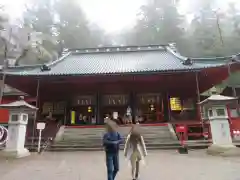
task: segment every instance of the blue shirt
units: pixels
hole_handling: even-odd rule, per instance
[[[109,133],[105,133],[103,137],[103,145],[105,148],[106,153],[118,153],[119,149],[120,143],[122,143],[122,139],[121,135],[117,132],[107,132]]]

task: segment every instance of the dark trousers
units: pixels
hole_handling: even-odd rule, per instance
[[[118,171],[119,171],[119,153],[106,153],[106,162],[107,170],[108,180],[114,180],[116,176]]]

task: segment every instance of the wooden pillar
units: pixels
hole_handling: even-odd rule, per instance
[[[71,109],[72,111],[71,106],[71,99],[68,99],[66,103],[66,113],[65,111],[66,115],[66,119],[64,123],[64,125],[71,125]]]
[[[36,130],[36,126],[37,120],[39,117],[39,108],[40,100],[39,102],[40,90],[40,80],[38,77],[37,81],[36,90],[36,106],[38,109],[35,113],[35,117],[33,122],[32,133],[33,133],[32,136],[33,136],[32,140],[31,145],[34,146],[34,139]]]
[[[169,97],[170,99],[168,92],[164,91],[166,92],[163,92],[162,101],[163,99],[163,104],[164,108],[163,106],[164,121],[168,121],[167,122],[171,120],[170,111],[170,106]]]
[[[228,78],[230,78],[232,74],[231,69],[231,62],[228,62],[227,66],[228,74]],[[232,96],[237,97],[236,90],[235,86],[233,85],[231,85],[232,92]]]
[[[198,120],[199,118],[202,122],[201,114],[202,110],[201,112],[200,101],[200,96],[199,81],[199,75],[197,71],[195,74],[196,84],[196,88],[197,102],[197,106]]]
[[[97,91],[96,96],[96,124],[102,124],[103,118],[102,119],[101,108],[102,101],[101,103],[101,101],[102,97],[101,99],[101,95],[100,91]]]
[[[132,111],[132,118],[133,122],[135,122],[136,110],[136,96],[134,91],[132,91],[130,92],[129,101],[129,105]]]
[[[68,110],[67,112],[67,107],[65,105],[64,114],[64,118],[62,123],[61,121],[62,125],[66,125],[68,117],[67,114]]]
[[[228,62],[227,67],[228,65],[227,69],[228,67],[228,80],[229,80],[232,74],[231,67],[231,62],[232,61]],[[237,94],[236,90],[235,85],[231,85],[232,92],[232,96],[237,98],[238,97]],[[240,115],[240,110],[238,102],[236,100],[236,106],[238,115]]]

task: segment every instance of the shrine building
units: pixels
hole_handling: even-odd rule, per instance
[[[72,49],[66,54],[57,60],[48,64],[10,67],[6,71],[6,84],[7,84],[26,93],[32,97],[36,97],[36,104],[39,109],[38,114],[39,120],[50,115],[67,126],[100,125],[104,123],[104,118],[117,112],[120,123],[124,123],[123,120],[126,114],[127,109],[130,108],[133,121],[137,118],[141,117],[141,123],[161,123],[178,121],[183,120],[196,121],[200,121],[200,111],[197,104],[201,99],[200,94],[217,84],[219,84],[229,76],[229,68],[225,60],[217,61],[212,60],[206,61],[198,58],[193,59],[181,56],[176,50],[167,45],[151,45],[147,46],[109,47],[82,49]],[[240,67],[239,63],[233,61],[231,64],[231,72],[237,72]]]

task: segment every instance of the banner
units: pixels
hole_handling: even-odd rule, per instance
[[[75,111],[71,111],[71,124],[75,124],[76,122],[76,115]]]

